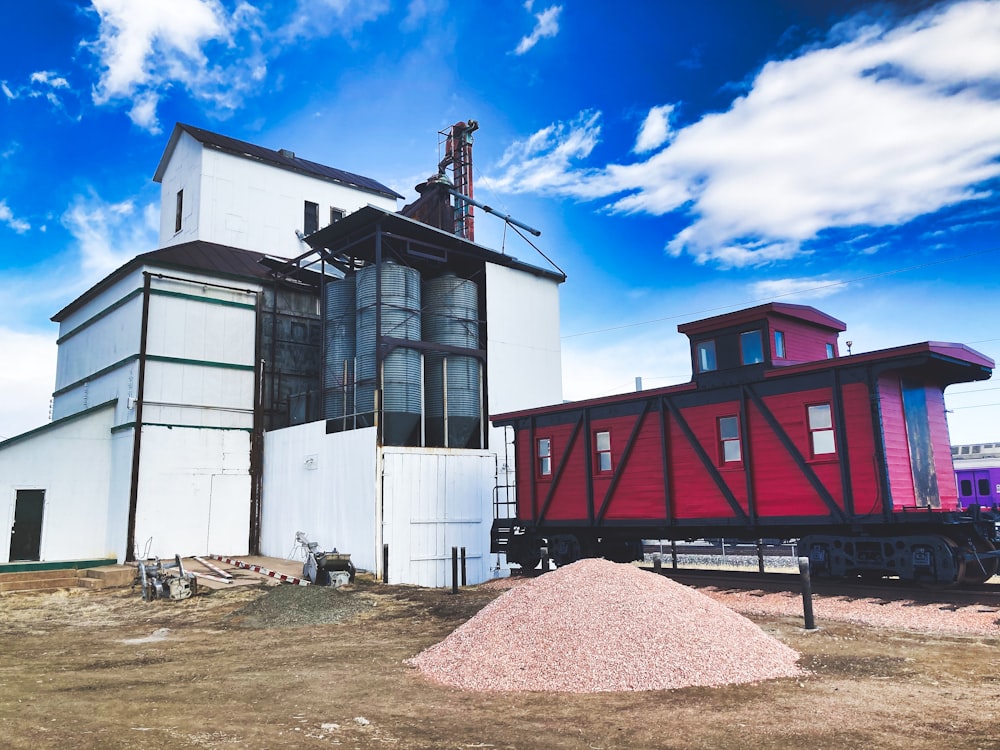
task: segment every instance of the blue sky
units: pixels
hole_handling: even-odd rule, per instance
[[[151,179],[174,122],[185,122],[378,179],[412,200],[415,185],[437,170],[439,131],[460,120],[479,120],[474,151],[476,197],[543,232],[535,244],[569,276],[561,291],[564,396],[579,398],[657,386],[689,380],[687,345],[676,324],[771,300],[812,305],[846,322],[854,353],[927,340],[962,342],[1000,361],[1000,201],[1000,2],[867,2],[843,0],[664,0],[618,4],[564,0],[475,2],[356,0],[47,0],[9,4],[0,37],[0,436],[8,437],[45,423],[54,379],[56,329],[50,316],[121,262],[157,246],[158,188]],[[953,443],[1000,441],[1000,387],[993,381],[950,387],[947,398]],[[477,214],[476,241],[540,265],[547,262],[496,218]]]

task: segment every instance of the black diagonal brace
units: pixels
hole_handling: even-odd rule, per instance
[[[748,515],[730,489],[715,465],[697,439],[694,433],[682,416],[680,411],[672,399],[665,399],[672,417],[676,422],[706,471],[713,480],[726,501],[739,519],[748,524],[750,520]]]
[[[647,400],[641,412],[637,417],[629,438],[624,449],[617,467],[614,472],[597,515],[597,524],[602,523],[618,483],[626,467],[629,458],[646,417],[650,410],[653,400]]]
[[[551,483],[545,498],[544,502],[537,519],[537,524],[540,526],[544,524],[546,515],[559,484],[560,479],[567,464],[578,436],[584,423],[585,411],[581,410],[580,415],[574,427],[558,466],[552,477]]]
[[[765,405],[763,401],[751,386],[745,385],[743,389],[745,394],[751,399],[798,468],[801,473],[809,482],[819,497],[838,521],[846,522],[847,518],[842,509],[824,485],[773,414]]]

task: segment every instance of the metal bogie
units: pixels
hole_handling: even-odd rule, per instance
[[[802,538],[799,543],[799,553],[808,557],[813,575],[835,577],[860,576],[866,577],[877,576],[897,577],[918,582],[943,584],[960,583],[964,577],[965,563],[964,557],[955,542],[942,535],[851,537],[832,535],[815,535]]]

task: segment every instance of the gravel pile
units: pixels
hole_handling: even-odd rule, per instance
[[[675,689],[690,686],[717,686],[801,675],[796,652],[766,634],[751,621],[693,589],[628,565],[587,558],[508,590],[438,644],[407,661],[431,680],[458,688],[477,691],[553,691],[578,693]]]
[[[334,587],[282,584],[274,586],[266,593],[228,616],[227,621],[231,626],[251,628],[292,627],[339,622],[371,609],[372,601]]]

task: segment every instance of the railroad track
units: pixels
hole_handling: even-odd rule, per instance
[[[1000,583],[987,583],[976,586],[957,588],[925,588],[895,579],[864,580],[858,579],[827,579],[814,577],[810,580],[813,594],[821,596],[879,600],[887,602],[902,601],[960,607],[980,605],[1000,608]],[[686,585],[696,588],[710,588],[801,595],[802,583],[797,572],[779,573],[760,573],[756,571],[682,568],[672,569],[668,558],[662,567],[661,574]],[[640,565],[645,569],[653,572],[653,565]],[[999,581],[1000,577],[994,577],[991,581]]]

